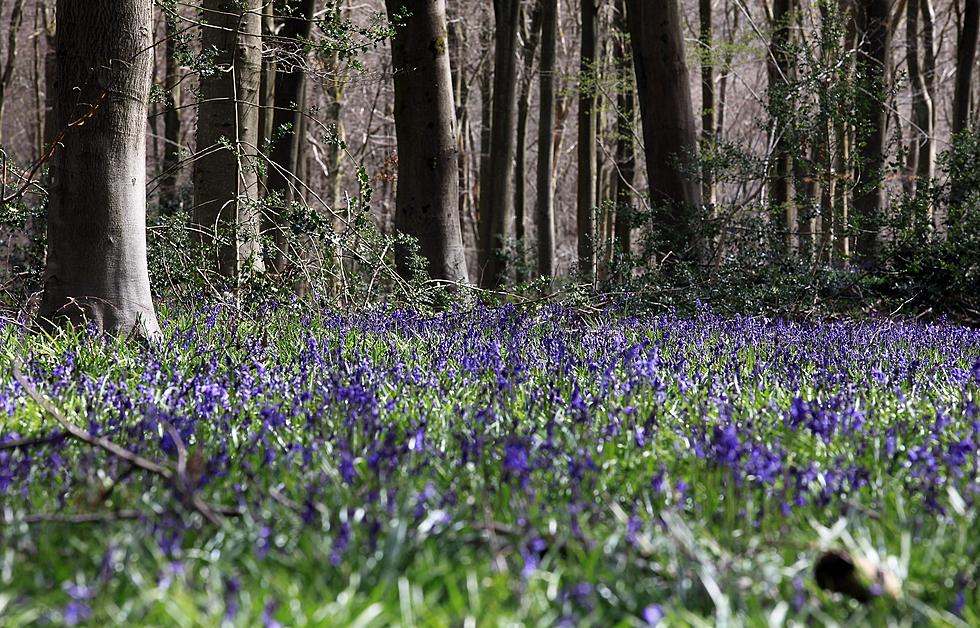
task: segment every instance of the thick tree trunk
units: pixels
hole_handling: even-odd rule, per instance
[[[791,78],[790,24],[792,7],[792,0],[774,0],[772,12],[772,32],[768,60],[768,76],[770,127],[774,137],[770,183],[770,205],[783,216],[780,226],[783,232],[784,253],[793,254],[797,252],[799,243],[797,207],[793,195],[793,182],[791,176],[793,162],[789,143],[786,119],[791,113],[791,104],[787,102],[788,91],[787,86]]]
[[[48,253],[44,279],[44,291],[39,316],[46,320],[66,319],[75,323],[88,323],[110,333],[135,334],[151,337],[159,334],[148,277],[146,242],[146,127],[152,63],[151,21],[153,0],[59,0],[57,10],[57,58],[55,94],[55,126],[66,131],[51,162],[52,181],[48,225]]]
[[[173,204],[177,198],[177,178],[179,169],[181,124],[180,110],[181,104],[181,90],[179,66],[176,57],[176,18],[167,14],[166,19],[166,72],[165,85],[167,89],[167,99],[164,123],[165,147],[163,165],[164,173],[160,184],[161,198],[164,203]]]
[[[395,119],[398,144],[398,176],[396,206],[396,229],[418,239],[421,254],[427,261],[429,275],[436,279],[466,283],[468,276],[458,211],[458,174],[455,113],[446,24],[445,0],[385,0],[391,18],[407,9],[411,14],[397,30],[392,45],[395,94]],[[411,276],[409,250],[399,246],[396,255],[400,273]]]
[[[690,90],[689,76],[684,50],[681,17],[677,0],[650,1],[646,0],[628,0],[627,4],[640,109],[642,117],[650,196],[654,214],[654,234],[672,258],[682,261],[699,261],[702,249],[696,222],[701,203],[700,186],[678,166],[688,162],[697,153],[697,131]]]
[[[857,64],[857,71],[861,92],[858,97],[858,119],[856,134],[856,145],[860,159],[856,184],[854,203],[858,232],[857,253],[866,264],[873,264],[878,260],[879,234],[887,197],[883,183],[884,175],[888,111],[883,100],[887,91],[887,78],[889,74],[890,57],[889,0],[859,0],[857,7],[857,26],[860,33]]]
[[[203,0],[203,17],[209,24],[202,29],[202,46],[218,51],[215,58],[217,71],[201,78],[197,136],[197,155],[194,164],[194,209],[192,219],[197,233],[208,254],[213,255],[218,273],[234,280],[247,265],[257,271],[263,268],[259,241],[260,213],[257,207],[258,193],[258,156],[259,94],[261,71],[261,0]]]
[[[980,0],[965,0],[962,26],[957,47],[957,57],[952,129],[954,135],[959,134],[967,128],[969,121],[972,79],[976,57],[978,34],[980,27]]]
[[[554,163],[555,85],[557,23],[557,0],[542,0],[542,33],[540,78],[539,89],[540,106],[538,140],[536,227],[537,235],[537,265],[539,275],[550,278],[555,274],[555,235],[553,171]]]
[[[635,180],[636,157],[633,137],[635,116],[635,107],[634,84],[632,67],[628,60],[628,47],[629,27],[626,18],[626,9],[624,0],[618,0],[616,24],[618,33],[616,38],[615,55],[618,72],[617,106],[616,183],[615,240],[620,251],[628,255],[632,249],[633,197],[633,188]],[[714,138],[714,128],[710,130]]]
[[[578,108],[578,144],[577,211],[577,247],[579,272],[586,281],[592,282],[595,278],[596,254],[596,198],[597,144],[596,140],[598,119],[597,112],[596,62],[598,38],[598,13],[596,0],[581,0],[581,27],[580,78]]]
[[[505,245],[513,215],[513,182],[514,168],[517,66],[516,48],[520,9],[520,0],[493,0],[496,26],[494,39],[495,53],[493,88],[493,108],[492,115],[487,204],[480,207],[481,235],[481,248],[488,253],[482,276],[482,286],[491,288],[498,287],[503,279],[505,268],[501,247]]]
[[[304,40],[309,39],[315,7],[315,0],[302,0],[285,6],[290,10],[279,17],[280,26],[277,35],[279,53],[289,61],[276,64],[272,122],[269,130],[272,137],[267,178],[267,189],[276,199],[267,209],[264,218],[263,232],[270,236],[274,246],[267,261],[269,267],[278,272],[282,272],[291,253],[299,255],[299,251],[290,252],[288,211],[292,203],[299,200],[300,191],[298,185],[304,145],[301,129],[305,118],[305,85],[306,81]]]
[[[530,106],[530,91],[533,75],[533,63],[541,32],[541,2],[537,2],[531,16],[529,30],[523,37],[522,57],[523,63],[520,92],[518,101],[517,142],[515,154],[515,237],[518,255],[517,274],[517,282],[523,281],[523,275],[526,262],[526,177],[527,173],[526,156],[527,125]]]

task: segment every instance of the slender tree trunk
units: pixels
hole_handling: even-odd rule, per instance
[[[149,283],[146,244],[146,127],[152,63],[151,29],[152,0],[59,0],[57,9],[56,128],[67,129],[51,162],[52,178],[48,226],[48,252],[40,317],[46,320],[64,319],[78,324],[87,323],[107,332],[152,337],[159,334]]]
[[[558,0],[542,0],[542,33],[540,79],[539,87],[540,97],[540,106],[538,138],[537,189],[536,224],[537,236],[537,263],[539,275],[549,278],[553,277],[555,272],[555,232],[553,171],[554,165],[555,93],[556,49]]]
[[[418,239],[421,254],[427,260],[429,276],[438,279],[466,283],[468,276],[458,213],[458,174],[455,115],[444,0],[386,0],[389,17],[393,18],[407,9],[411,14],[397,30],[392,45],[395,92],[395,118],[398,143],[398,168],[396,229]],[[395,254],[402,275],[411,276],[409,250],[400,247]]]
[[[269,153],[270,160],[267,178],[267,190],[276,197],[269,204],[263,217],[263,232],[271,236],[274,248],[266,261],[268,266],[278,272],[284,271],[290,251],[290,231],[288,215],[292,203],[298,200],[298,185],[304,145],[301,130],[306,113],[305,92],[306,72],[303,61],[306,56],[303,40],[309,39],[315,7],[315,0],[302,0],[286,6],[288,11],[279,17],[280,25],[277,35],[279,52],[292,58],[294,62],[277,67],[275,74],[274,95],[274,109],[270,131],[272,141]]]
[[[978,33],[980,26],[980,0],[965,0],[962,27],[960,31],[957,50],[955,89],[953,105],[953,114],[952,131],[955,136],[967,128],[969,121],[972,79],[976,56]]]
[[[788,254],[796,254],[799,245],[798,222],[798,209],[794,200],[791,172],[793,162],[786,121],[791,114],[792,105],[788,100],[788,85],[791,79],[791,27],[792,0],[774,0],[772,12],[772,31],[768,62],[770,125],[774,138],[770,184],[770,202],[772,207],[781,213],[784,251]]]
[[[261,71],[261,0],[203,0],[203,15],[209,26],[202,28],[202,46],[218,51],[215,58],[217,71],[201,79],[197,135],[197,157],[194,163],[194,208],[192,221],[209,255],[213,252],[217,270],[224,278],[237,279],[247,264],[256,271],[263,268],[259,241],[260,213],[257,208],[258,192],[258,152],[259,94]]]
[[[923,58],[922,74],[923,78],[924,97],[928,104],[928,131],[924,136],[919,149],[918,172],[919,178],[928,181],[934,178],[936,174],[936,144],[934,140],[936,125],[936,106],[937,102],[936,75],[935,16],[932,0],[917,0],[920,9],[921,19]]]
[[[928,173],[932,171],[931,161],[934,165],[935,155],[929,153],[932,148],[932,113],[933,103],[927,90],[925,80],[920,63],[920,44],[919,21],[920,11],[919,0],[908,0],[906,7],[906,35],[907,63],[910,89],[912,97],[912,134],[907,161],[907,168],[905,186],[907,193],[914,194],[917,186],[917,179],[923,178],[922,172]],[[931,174],[926,174],[924,178],[927,185]]]
[[[533,75],[533,63],[541,32],[541,4],[539,0],[533,9],[528,32],[524,34],[524,44],[522,48],[523,67],[522,71],[520,93],[518,100],[517,145],[515,156],[515,237],[518,255],[517,274],[518,282],[523,281],[523,275],[526,264],[526,232],[525,228],[526,214],[526,151],[527,125],[530,106],[530,91]]]
[[[654,215],[654,235],[665,247],[664,252],[681,261],[700,262],[702,248],[697,220],[701,202],[700,186],[687,175],[681,165],[689,163],[697,151],[697,131],[690,90],[689,76],[684,50],[681,17],[677,0],[650,2],[646,0],[628,0],[627,4],[639,101],[643,125],[648,178]]]
[[[12,8],[8,29],[5,61],[0,76],[0,144],[3,140],[3,119],[5,111],[7,92],[12,83],[17,56],[18,45],[18,37],[23,23],[24,11],[24,0],[16,0]]]
[[[711,155],[714,151],[715,130],[717,113],[716,96],[714,80],[714,60],[712,0],[699,0],[699,16],[700,20],[699,43],[701,55],[701,88],[702,96],[701,119],[702,124],[701,135],[701,149],[703,155]],[[706,163],[702,169],[702,194],[704,202],[712,208],[716,203],[716,195],[714,177],[710,163]]]
[[[262,23],[263,53],[259,97],[259,106],[258,147],[261,154],[269,157],[274,128],[276,72],[277,68],[276,55],[272,51],[276,46],[275,40],[276,32],[275,7],[276,3],[271,0],[266,0],[263,10]],[[268,167],[259,172],[259,187],[261,192],[268,193]]]
[[[165,146],[163,168],[164,172],[161,182],[161,197],[164,203],[173,204],[177,199],[177,179],[180,161],[181,120],[180,113],[182,95],[179,66],[176,56],[176,48],[177,26],[176,17],[168,14],[166,18],[166,77],[167,99],[164,124],[165,128]]]
[[[42,11],[44,22],[44,34],[46,41],[46,51],[44,60],[45,76],[45,85],[44,89],[45,95],[44,130],[43,140],[45,147],[50,147],[60,131],[57,127],[57,121],[55,117],[55,106],[57,86],[57,49],[56,34],[57,30],[56,11],[54,7],[48,4],[48,0],[43,0]]]
[[[493,110],[492,117],[488,205],[480,207],[482,249],[488,253],[482,279],[484,287],[498,287],[502,282],[505,269],[501,248],[506,242],[513,217],[513,181],[514,169],[517,67],[516,48],[520,9],[520,0],[493,0],[496,26],[494,39],[495,53],[493,88]]]
[[[581,0],[581,30],[580,75],[578,111],[578,143],[577,246],[579,271],[585,280],[594,282],[596,261],[596,215],[597,123],[596,64],[598,37],[598,21],[596,0]]]
[[[635,180],[636,157],[633,137],[635,117],[635,106],[634,85],[632,65],[629,61],[628,45],[629,27],[626,17],[625,0],[618,0],[617,5],[615,54],[618,73],[617,105],[616,184],[615,240],[621,253],[628,255],[632,249],[633,197],[633,188]]]
[[[477,220],[478,282],[482,284],[484,274],[490,258],[495,252],[489,245],[491,240],[490,231],[492,227],[491,190],[491,169],[493,110],[494,70],[493,64],[486,63],[480,76],[481,101],[480,106],[480,150],[477,179],[477,202],[478,216]],[[489,37],[483,42],[489,47],[491,39]]]
[[[43,25],[42,18],[43,4],[39,3],[35,5],[34,22],[33,26],[35,35],[32,39],[32,49],[33,53],[32,68],[35,126],[34,151],[39,156],[44,153],[44,112],[45,108],[42,90],[43,86],[43,57],[41,53],[41,36],[43,32]]]
[[[858,230],[857,253],[866,264],[874,264],[878,259],[879,235],[887,198],[883,183],[884,175],[888,111],[883,100],[887,91],[887,79],[889,75],[890,43],[889,20],[889,0],[859,0],[857,7],[857,26],[860,33],[857,64],[858,80],[862,89],[858,99],[858,120],[856,136],[856,145],[860,158],[854,203]]]

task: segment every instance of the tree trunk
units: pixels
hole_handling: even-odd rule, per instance
[[[202,47],[216,51],[215,62],[218,70],[201,78],[197,136],[197,155],[194,165],[195,205],[192,218],[195,229],[208,255],[213,256],[218,273],[228,279],[237,279],[246,265],[259,272],[263,267],[259,242],[260,213],[257,208],[258,192],[258,152],[259,94],[261,71],[261,0],[203,0],[203,17],[209,24],[202,29]]]
[[[592,282],[595,278],[596,254],[596,193],[597,145],[596,140],[598,119],[596,86],[598,21],[596,0],[581,0],[581,30],[580,77],[578,107],[578,124],[577,237],[578,271],[586,281]]]
[[[797,253],[799,243],[797,207],[793,197],[793,184],[791,172],[793,162],[786,121],[792,113],[792,105],[787,100],[789,83],[791,79],[791,52],[789,48],[791,41],[790,25],[792,6],[791,0],[774,0],[771,21],[772,32],[768,60],[768,77],[770,128],[774,136],[770,185],[770,205],[782,215],[783,246],[785,254]]]
[[[626,17],[625,0],[618,0],[616,26],[618,31],[616,39],[615,54],[618,73],[617,107],[616,184],[615,240],[621,252],[627,255],[632,251],[633,189],[635,178],[635,148],[633,139],[635,114],[634,82],[632,68],[628,61],[628,47],[629,27]]]
[[[152,337],[160,334],[149,285],[146,244],[146,127],[153,52],[151,38],[152,0],[59,0],[57,8],[56,128],[66,129],[51,163],[52,181],[48,225],[48,252],[40,317],[46,320],[64,319],[78,324],[87,323],[107,332]]]
[[[505,269],[501,247],[505,245],[513,215],[513,181],[514,169],[517,66],[516,49],[520,10],[520,0],[493,0],[496,26],[494,33],[495,59],[494,66],[492,115],[487,204],[480,207],[481,235],[481,248],[488,253],[481,282],[484,287],[495,288],[501,284]]]
[[[530,106],[530,89],[533,76],[533,63],[541,32],[541,1],[535,4],[528,31],[524,36],[524,44],[522,48],[523,66],[520,91],[518,102],[517,145],[515,153],[515,236],[518,257],[517,272],[517,281],[521,283],[526,263],[526,233],[525,229],[526,207],[526,151],[527,125]]]
[[[980,0],[965,0],[963,15],[963,22],[957,47],[957,54],[955,88],[953,107],[952,131],[954,136],[966,130],[969,123],[972,77],[976,56],[978,33],[980,26]]]
[[[55,106],[57,86],[57,57],[56,53],[57,47],[56,37],[57,31],[56,10],[49,4],[49,0],[43,0],[42,11],[44,26],[44,34],[46,41],[46,51],[44,61],[45,83],[45,102],[43,142],[46,148],[51,146],[60,131],[57,127],[57,122],[55,118]]]
[[[12,8],[8,28],[7,39],[6,56],[0,76],[0,144],[3,139],[3,120],[5,109],[7,92],[11,85],[14,75],[15,64],[17,59],[18,37],[23,23],[24,11],[24,0],[16,0]]]
[[[907,0],[906,33],[907,61],[910,88],[912,93],[912,139],[908,156],[907,183],[906,190],[914,195],[919,179],[927,185],[934,175],[935,161],[935,146],[932,141],[934,116],[932,95],[927,87],[926,78],[920,60],[920,34],[919,17],[932,9],[925,1],[915,0]],[[921,38],[926,58],[934,57],[934,51],[930,51],[933,39],[931,19],[923,20]]]
[[[856,146],[860,159],[855,191],[854,206],[858,231],[856,254],[867,264],[874,264],[878,259],[879,233],[886,204],[886,191],[883,184],[887,135],[887,110],[883,101],[886,93],[890,54],[889,0],[859,0],[857,7],[857,26],[860,33],[857,63],[857,76],[861,89],[857,104]]]
[[[259,106],[258,147],[260,153],[268,158],[274,132],[273,121],[275,110],[275,92],[277,63],[275,53],[266,49],[273,49],[275,45],[276,28],[275,11],[276,2],[268,1],[263,7],[262,22],[263,54],[259,98]],[[260,193],[268,193],[268,165],[264,170],[260,170],[259,177],[259,185]]]
[[[165,86],[167,90],[167,99],[164,123],[165,146],[163,168],[164,172],[161,182],[161,199],[166,204],[174,204],[177,199],[177,179],[180,161],[180,146],[181,124],[180,112],[181,102],[181,90],[179,66],[176,57],[176,48],[177,26],[176,17],[168,14],[166,18],[166,71]]]
[[[679,261],[699,262],[701,255],[697,219],[701,203],[700,186],[685,173],[680,165],[688,163],[697,151],[697,134],[684,49],[681,18],[677,0],[650,2],[646,0],[628,0],[627,4],[640,109],[642,117],[650,196],[654,217],[653,233],[671,256]]]
[[[542,0],[541,65],[539,75],[540,106],[538,138],[537,189],[536,226],[537,234],[537,263],[539,275],[548,278],[554,277],[555,269],[555,233],[553,172],[554,162],[555,95],[556,48],[557,32],[557,16],[558,4],[557,0]]]
[[[701,136],[701,153],[711,155],[714,151],[715,130],[717,113],[714,79],[714,64],[712,0],[699,0],[699,11],[700,25],[699,38],[701,69],[701,88],[702,96],[701,119],[702,123]],[[711,166],[708,162],[702,169],[702,190],[703,202],[712,207],[716,204],[715,185]]]
[[[395,94],[395,119],[398,144],[398,176],[396,206],[396,229],[418,239],[421,255],[427,260],[429,276],[436,279],[467,283],[468,276],[458,211],[458,173],[455,112],[447,34],[445,0],[386,0],[389,17],[393,18],[406,9],[411,13],[397,29],[392,45]],[[400,272],[407,277],[411,276],[409,250],[399,246],[396,256]]]
[[[267,189],[275,198],[269,202],[264,218],[263,232],[270,236],[274,245],[266,264],[277,272],[282,272],[290,255],[290,228],[288,214],[292,203],[299,200],[298,184],[304,144],[301,130],[305,115],[305,93],[306,71],[303,61],[306,56],[303,40],[309,39],[315,7],[315,0],[303,0],[285,6],[289,10],[279,17],[280,26],[277,35],[279,54],[286,55],[293,61],[278,65],[275,72],[274,107],[270,132],[271,142],[267,180]]]

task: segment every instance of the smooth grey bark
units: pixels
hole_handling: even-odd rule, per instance
[[[781,212],[784,252],[792,254],[797,251],[799,240],[797,230],[798,212],[793,196],[793,182],[791,176],[793,162],[784,122],[789,113],[787,109],[790,105],[786,101],[787,92],[786,87],[790,79],[791,68],[790,39],[791,0],[774,0],[771,19],[772,32],[767,65],[770,118],[770,128],[775,137],[769,186],[771,207]]]
[[[890,61],[889,0],[859,0],[856,9],[856,23],[860,34],[857,61],[857,76],[861,89],[858,100],[855,144],[860,156],[854,198],[854,208],[858,231],[855,253],[866,263],[872,264],[878,259],[879,233],[886,204],[886,192],[883,185],[888,112],[881,100],[886,92]]]
[[[635,181],[636,158],[634,138],[635,106],[634,84],[632,66],[628,58],[628,43],[629,31],[624,0],[618,0],[616,24],[618,30],[615,48],[615,55],[618,68],[616,166],[616,196],[615,239],[621,251],[627,255],[632,251],[633,196],[633,188]],[[714,128],[710,130],[714,138]]]
[[[595,279],[596,267],[596,210],[597,186],[596,182],[597,160],[597,97],[595,84],[598,37],[598,11],[596,0],[581,0],[581,21],[580,76],[578,107],[578,140],[577,151],[578,165],[577,188],[577,240],[578,270],[584,279],[591,282]]]
[[[202,47],[216,51],[216,71],[201,78],[197,133],[197,153],[194,165],[194,206],[192,220],[198,238],[219,274],[228,279],[237,279],[248,264],[256,272],[263,269],[259,240],[260,214],[258,207],[258,155],[259,95],[261,72],[261,0],[203,0],[202,15],[208,25],[202,28]]]
[[[304,41],[310,38],[315,8],[315,0],[300,0],[286,5],[287,11],[278,17],[277,40],[280,55],[288,55],[289,63],[277,63],[274,90],[274,110],[270,131],[272,142],[269,155],[270,161],[267,178],[267,190],[278,198],[278,204],[268,207],[264,219],[263,231],[271,237],[274,247],[266,263],[279,273],[284,270],[289,251],[289,233],[288,210],[293,201],[299,201],[297,185],[304,153],[303,129],[305,116],[305,89],[306,81]]]
[[[555,232],[553,172],[554,162],[556,43],[557,37],[557,0],[542,0],[542,13],[541,54],[539,76],[539,94],[540,104],[538,139],[537,187],[537,202],[535,216],[537,239],[537,265],[539,275],[550,278],[555,274]]]
[[[59,0],[57,5],[55,127],[64,131],[51,163],[52,184],[49,191],[48,250],[39,316],[46,321],[66,320],[76,324],[89,323],[106,332],[151,337],[160,334],[149,284],[146,243],[146,124],[151,81],[152,55],[151,28],[152,0]]]
[[[697,133],[684,48],[681,17],[677,0],[650,2],[646,0],[627,0],[627,10],[629,19],[636,81],[643,126],[647,171],[654,217],[653,234],[675,261],[700,261],[702,247],[699,239],[697,217],[701,203],[700,186],[679,167],[697,153]]]
[[[505,261],[500,247],[505,245],[513,215],[513,193],[517,73],[517,58],[516,49],[521,0],[494,0],[495,27],[494,36],[494,58],[493,97],[487,202],[480,207],[480,223],[481,248],[487,255],[481,278],[483,287],[494,288],[500,286],[505,270]]]
[[[468,275],[459,219],[458,172],[456,133],[456,119],[448,45],[445,0],[385,0],[390,20],[407,10],[410,14],[397,29],[392,44],[395,97],[394,113],[398,146],[398,174],[395,223],[396,229],[417,239],[431,278],[468,284]],[[398,270],[405,276],[411,277],[410,252],[404,245],[395,248]]]
[[[978,31],[980,27],[980,0],[965,0],[962,26],[957,47],[956,71],[952,129],[954,136],[965,130],[969,124],[969,120],[972,80],[977,49]]]
[[[176,57],[176,18],[167,14],[166,19],[166,65],[165,86],[167,90],[167,99],[164,117],[164,128],[165,144],[163,166],[163,174],[160,185],[162,201],[170,203],[175,202],[177,195],[177,179],[180,161],[180,151],[181,121],[180,112],[182,96],[179,67]]]
[[[527,126],[530,107],[530,90],[533,77],[533,62],[540,39],[541,27],[541,4],[539,0],[532,11],[528,33],[523,33],[522,59],[523,64],[518,102],[517,133],[517,144],[515,152],[515,193],[514,197],[515,217],[515,238],[519,260],[517,267],[517,282],[523,281],[523,270],[525,265],[526,239],[526,179],[527,171],[526,154]]]

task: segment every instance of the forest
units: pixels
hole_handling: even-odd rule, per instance
[[[0,0],[0,625],[190,626],[707,625],[979,625],[980,616],[980,334],[980,0]]]

